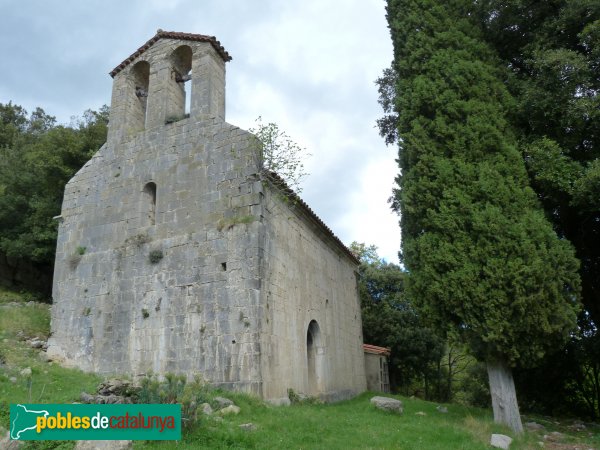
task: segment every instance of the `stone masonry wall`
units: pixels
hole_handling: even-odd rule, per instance
[[[264,249],[265,264],[263,290],[264,315],[261,340],[264,392],[266,398],[285,401],[288,387],[299,393],[318,396],[328,400],[336,400],[350,397],[365,390],[366,384],[364,366],[361,314],[356,281],[356,264],[338,249],[338,245],[303,212],[302,208],[272,189],[266,189],[264,214],[266,231]],[[307,354],[307,331],[312,320],[317,321],[321,336],[318,344],[316,366],[317,384],[312,386],[309,379],[309,364]]]
[[[196,122],[188,119],[141,133],[128,142],[112,147],[109,141],[78,173],[66,187],[59,234],[53,296],[51,354],[84,369],[101,373],[198,372],[215,383],[261,393],[258,339],[259,287],[258,234],[261,225],[252,218],[260,216],[259,195],[262,185],[255,180],[256,167],[252,137],[248,133],[217,118]],[[150,180],[156,184],[155,226],[148,223],[148,197],[142,190]],[[163,258],[153,264],[149,257],[151,251],[162,252]]]
[[[288,389],[328,399],[346,398],[366,389],[362,343],[361,317],[356,281],[356,264],[333,237],[303,207],[283,198],[275,188],[260,179],[256,137],[225,122],[225,62],[209,42],[182,39],[160,38],[115,69],[108,141],[66,186],[59,228],[53,288],[52,331],[48,351],[49,356],[88,371],[107,374],[184,373],[190,377],[197,373],[216,385],[251,392],[268,399],[285,401]],[[189,118],[183,118],[186,95],[191,95]],[[179,78],[191,67],[191,81],[184,85]]]

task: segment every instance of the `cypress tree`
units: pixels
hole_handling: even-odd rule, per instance
[[[579,290],[578,263],[568,242],[558,237],[545,217],[534,192],[529,186],[527,172],[508,119],[515,104],[505,85],[507,73],[490,47],[484,40],[474,18],[473,2],[465,0],[438,2],[431,0],[388,0],[387,12],[394,48],[393,68],[397,75],[395,108],[398,115],[399,159],[400,173],[394,201],[401,214],[402,258],[408,272],[407,293],[415,301],[420,303],[429,318],[441,328],[453,327],[469,345],[476,357],[487,364],[495,419],[519,433],[522,429],[511,370],[516,364],[533,364],[551,347],[564,342],[576,324]]]

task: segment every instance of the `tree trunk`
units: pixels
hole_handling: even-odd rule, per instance
[[[511,370],[505,363],[496,361],[491,362],[487,362],[487,367],[494,417],[495,422],[509,426],[515,433],[523,433],[523,428],[519,411],[514,383]]]

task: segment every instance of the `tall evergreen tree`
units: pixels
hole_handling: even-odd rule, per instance
[[[529,183],[524,163],[518,148],[515,134],[508,117],[516,103],[505,86],[507,74],[494,51],[485,41],[475,18],[475,3],[467,0],[440,2],[429,0],[388,0],[388,20],[394,46],[393,68],[397,77],[395,108],[398,116],[399,156],[400,173],[394,201],[400,212],[403,241],[403,261],[409,273],[406,284],[409,296],[422,304],[431,319],[441,327],[453,326],[478,357],[487,364],[495,419],[518,432],[522,430],[511,369],[517,362],[532,363],[542,357],[547,349],[564,341],[576,323],[579,290],[578,263],[568,242],[558,237],[547,220]]]
[[[579,332],[565,348],[556,348],[556,354],[548,356],[539,370],[519,370],[518,380],[527,387],[530,404],[549,412],[561,408],[594,418],[600,417],[600,359],[600,330],[600,167],[600,3],[596,0],[554,0],[542,2],[525,2],[521,0],[483,0],[477,2],[479,22],[486,40],[496,51],[511,74],[506,83],[517,102],[512,118],[532,185],[557,233],[571,242],[581,263],[582,299],[585,310],[579,317]],[[556,358],[563,359],[557,366]]]

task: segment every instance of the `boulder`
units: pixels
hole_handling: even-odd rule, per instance
[[[80,397],[80,399],[82,403],[91,404],[95,403],[95,396],[89,394],[85,392],[81,392]]]
[[[370,402],[379,409],[400,414],[404,413],[403,412],[403,406],[402,401],[391,398],[378,396],[371,398]]]
[[[491,437],[490,445],[493,447],[508,450],[512,442],[512,438],[508,436],[500,434],[492,434]]]
[[[220,415],[229,415],[231,414],[236,415],[240,412],[240,408],[238,406],[234,405],[230,405],[223,408],[218,411],[219,416]]]
[[[435,407],[437,408],[435,409],[441,413],[448,413],[448,411],[447,407],[439,405],[439,406]]]
[[[114,379],[110,379],[103,382],[98,386],[97,390],[98,394],[105,396],[109,395],[128,396],[135,390],[132,382],[128,380]]]
[[[538,431],[543,430],[546,428],[544,426],[538,423],[531,421],[533,422],[527,422],[524,424],[525,428],[529,430],[530,431]]]
[[[214,398],[214,402],[218,405],[218,409],[221,409],[234,404],[235,403],[231,400],[223,397],[218,396]]]
[[[544,440],[547,440],[553,442],[557,442],[561,441],[566,437],[563,433],[556,431],[550,433],[543,436]]]
[[[35,349],[39,349],[43,348],[46,342],[37,338],[35,338],[31,340],[30,339],[29,343],[31,347]]]
[[[202,403],[200,406],[201,411],[206,415],[211,415],[213,412],[213,410],[209,403]]]

